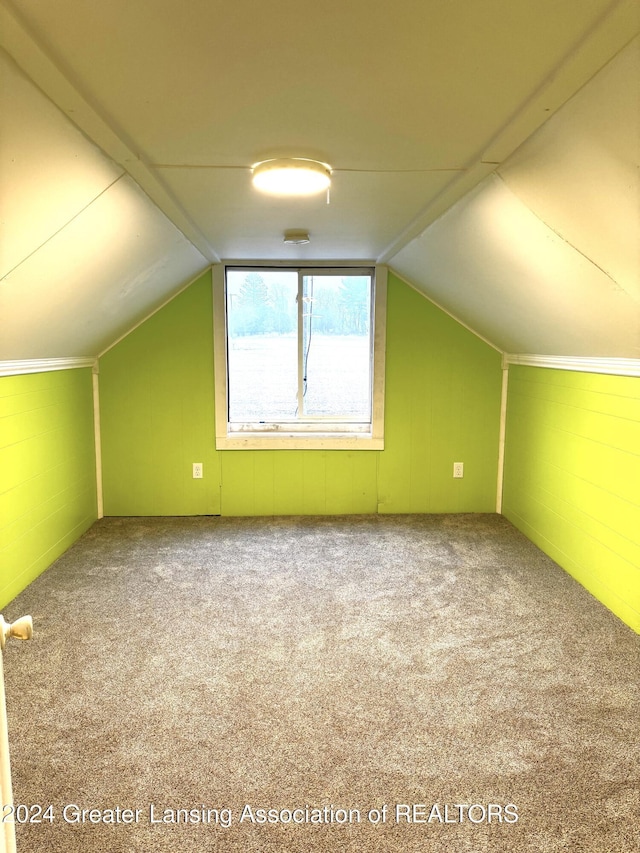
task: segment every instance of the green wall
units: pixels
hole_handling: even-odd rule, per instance
[[[91,370],[87,368],[0,378],[0,607],[10,601],[88,529],[97,517],[93,411]]]
[[[378,495],[379,511],[387,513],[462,512],[496,512],[498,448],[502,374],[501,355],[392,274],[389,281],[387,329],[385,448],[379,459]],[[464,479],[452,479],[453,462],[464,462]]]
[[[640,633],[640,378],[571,372],[519,366],[510,368],[509,377],[503,512],[507,518],[634,630]]]
[[[393,275],[388,278],[386,431],[384,451],[215,451],[211,276],[209,272],[113,348],[100,361],[100,397],[105,515],[166,515],[199,514],[250,515],[495,511],[501,372],[500,355]],[[204,480],[192,480],[192,462],[204,462]],[[465,462],[465,478],[452,479],[453,461]]]
[[[220,513],[219,463],[213,446],[214,432],[212,305],[211,277],[207,273],[110,350],[99,360],[99,387],[104,508],[105,515],[205,515]],[[203,463],[204,478],[195,481],[191,475],[193,462]]]
[[[211,276],[209,272],[115,346],[100,361],[100,407],[105,515],[230,515],[461,512],[492,512],[495,508],[501,376],[501,356],[395,276],[389,275],[387,323],[385,451],[216,451],[214,444],[214,392]],[[640,378],[512,366],[509,373],[503,509],[504,515],[633,629],[640,631]],[[97,515],[91,370],[87,368],[0,378],[0,607],[8,602],[91,526]],[[465,462],[465,478],[454,481],[451,472],[453,461]],[[192,462],[204,463],[204,479],[192,479]]]

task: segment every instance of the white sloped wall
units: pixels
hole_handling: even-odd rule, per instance
[[[0,50],[0,93],[2,105],[2,132],[0,138],[0,170],[2,177],[0,204],[0,360],[95,356],[208,265],[206,260],[122,170],[107,158],[25,77],[6,54]]]
[[[640,42],[637,38],[518,150],[505,164],[392,259],[392,267],[442,306],[507,352],[609,358],[640,358]]]

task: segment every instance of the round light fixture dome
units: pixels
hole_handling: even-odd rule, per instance
[[[266,160],[256,164],[252,168],[254,186],[261,191],[275,195],[292,196],[302,196],[314,194],[329,188],[331,181],[331,168],[328,164],[313,160],[300,158]]]

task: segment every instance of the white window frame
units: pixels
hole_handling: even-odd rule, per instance
[[[215,440],[217,450],[266,449],[301,449],[384,450],[384,384],[386,329],[387,267],[373,263],[340,261],[299,263],[286,261],[225,261],[213,267],[215,414],[216,433]],[[365,268],[373,270],[373,300],[372,415],[371,428],[364,431],[333,432],[329,427],[326,431],[308,431],[309,427],[302,423],[289,430],[279,424],[271,431],[250,432],[245,429],[232,431],[228,421],[227,323],[225,289],[226,267],[249,269],[289,268],[296,270],[330,269],[359,270]]]

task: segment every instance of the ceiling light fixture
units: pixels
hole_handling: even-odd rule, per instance
[[[328,164],[305,158],[268,159],[252,166],[253,180],[254,186],[261,191],[276,195],[291,196],[300,196],[311,195],[328,189],[331,182],[331,168]]]
[[[309,232],[298,229],[292,229],[284,232],[284,243],[288,245],[304,245],[310,243],[310,237]]]

